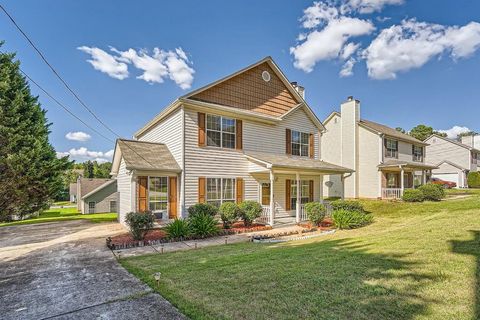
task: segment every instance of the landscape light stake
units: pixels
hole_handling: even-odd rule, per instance
[[[117,256],[119,261],[121,257],[121,251],[117,251]]]
[[[164,244],[161,244],[160,248],[161,246],[161,254],[165,253],[164,252]]]
[[[194,244],[195,244],[194,248],[197,249],[197,240],[195,240]]]
[[[227,244],[228,237],[226,235],[225,238],[225,244]]]
[[[159,282],[160,280],[161,274],[160,272],[156,272],[154,275],[154,279],[155,277],[157,287],[159,286]]]

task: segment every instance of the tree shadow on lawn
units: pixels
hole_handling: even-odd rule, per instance
[[[143,268],[143,278],[152,285],[151,279],[145,279],[145,275],[160,270],[165,283],[158,290],[189,316],[196,318],[200,315],[207,318],[264,319],[411,319],[426,312],[429,305],[437,302],[425,298],[419,293],[424,286],[440,280],[434,275],[419,271],[423,267],[418,263],[407,260],[405,255],[388,255],[368,252],[368,247],[357,242],[344,240],[329,240],[307,244],[280,245],[244,244],[241,250],[224,246],[174,254],[169,257],[155,256],[126,261],[125,265],[139,276],[139,270]]]

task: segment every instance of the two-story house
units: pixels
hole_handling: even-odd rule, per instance
[[[325,195],[331,197],[342,196],[343,191],[346,198],[400,198],[406,188],[413,188],[427,181],[427,176],[436,166],[425,162],[425,148],[427,144],[412,137],[387,126],[363,119],[360,115],[360,102],[350,97],[342,104],[340,112],[332,112],[324,122],[327,131],[322,135],[323,160],[354,170],[352,174],[346,178],[344,188],[338,176],[333,176],[326,178]]]
[[[467,177],[469,172],[478,170],[478,165],[480,156],[480,150],[473,147],[475,145],[474,136],[469,136],[463,137],[461,142],[453,140],[434,134],[424,141],[429,144],[427,147],[427,157],[428,161],[437,164],[438,168],[432,171],[432,176],[447,181],[455,182],[459,188],[468,188]]]
[[[118,140],[115,149],[112,171],[118,182],[119,200],[119,218],[122,223],[127,212],[150,210],[169,218],[183,217],[187,216],[187,208],[197,203],[210,203],[218,206],[224,202],[239,202],[245,200],[254,200],[260,202],[264,208],[262,219],[269,224],[300,221],[306,218],[302,205],[307,202],[323,200],[323,175],[345,175],[353,170],[322,161],[321,135],[325,128],[305,101],[303,88],[294,83],[290,83],[271,58],[268,57],[231,75],[185,95],[176,100],[136,133],[133,140]]]

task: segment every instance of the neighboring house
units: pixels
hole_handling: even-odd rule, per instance
[[[69,201],[72,203],[76,203],[77,199],[77,183],[75,182],[69,184]]]
[[[118,212],[118,204],[117,181],[113,179],[86,178],[78,177],[76,185],[76,193],[75,197],[77,204],[77,209],[83,214],[114,212]]]
[[[119,194],[119,220],[123,223],[126,212],[151,210],[165,218],[185,217],[189,206],[205,202],[218,205],[224,202],[240,202],[244,200],[254,200],[263,204],[262,220],[270,224],[305,220],[302,204],[311,201],[321,201],[323,193],[323,176],[327,174],[343,174],[353,171],[321,160],[320,136],[325,129],[303,98],[303,88],[289,82],[271,58],[268,57],[227,77],[180,97],[136,133],[133,140],[117,140],[111,174],[117,179]]]
[[[467,177],[469,172],[478,170],[480,150],[470,146],[474,145],[473,136],[463,137],[462,141],[470,143],[470,145],[456,141],[434,134],[424,141],[428,143],[426,157],[429,162],[436,163],[439,168],[433,170],[432,175],[433,177],[448,181],[455,182],[459,188],[468,188]]]
[[[399,198],[403,195],[404,189],[413,188],[427,181],[427,175],[437,166],[426,163],[424,158],[425,148],[427,144],[392,128],[370,121],[361,118],[359,101],[349,97],[346,102],[341,104],[341,112],[332,112],[324,122],[327,131],[322,136],[323,160],[349,168],[356,171],[345,179],[344,196],[348,198]],[[331,197],[342,196],[343,188],[338,176],[333,176],[328,178],[326,182],[325,195]]]
[[[477,149],[480,149],[480,134],[472,134],[470,135],[461,137],[461,143]]]

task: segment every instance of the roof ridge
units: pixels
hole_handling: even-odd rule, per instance
[[[146,141],[136,140],[130,139],[120,138],[117,140],[127,142],[144,143],[146,143],[160,145],[165,145],[165,143],[156,142]]]

